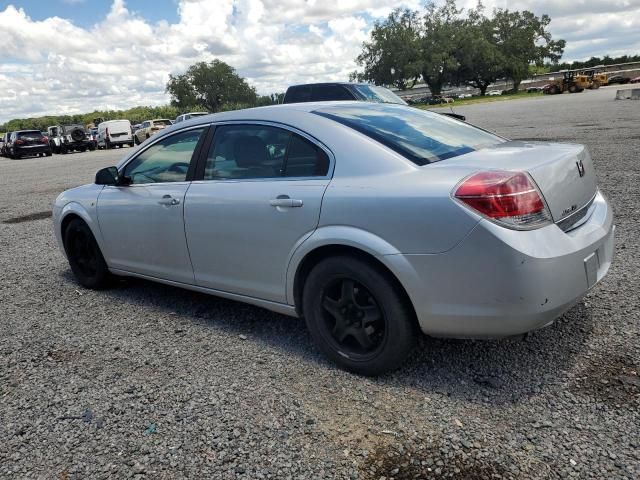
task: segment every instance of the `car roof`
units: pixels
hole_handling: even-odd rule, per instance
[[[313,86],[329,86],[334,85],[357,86],[376,86],[365,82],[319,82],[318,83],[314,83],[300,84],[292,85],[288,88],[296,87]]]

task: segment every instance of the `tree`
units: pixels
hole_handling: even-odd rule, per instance
[[[233,67],[217,59],[209,63],[201,62],[191,65],[183,75],[171,75],[165,89],[171,96],[171,104],[181,111],[186,111],[198,109],[216,112],[227,109],[232,106],[239,107],[255,105],[257,98],[256,90],[247,83],[245,79],[238,75]]]
[[[456,78],[459,65],[455,54],[459,46],[462,23],[460,16],[461,11],[456,7],[455,0],[448,0],[439,8],[432,2],[426,5],[423,20],[423,27],[420,45],[420,68],[422,77],[433,95],[440,95],[443,85],[452,81]]]
[[[494,38],[503,58],[505,74],[514,81],[514,90],[517,91],[522,80],[528,77],[530,63],[542,66],[545,59],[556,62],[561,58],[565,45],[565,40],[553,40],[551,34],[547,28],[551,20],[547,14],[538,17],[529,11],[511,11],[503,9],[497,9],[494,14]]]
[[[364,73],[353,72],[350,76],[351,80],[369,81],[379,85],[393,86],[401,90],[413,87],[420,75],[419,60],[419,28],[417,12],[408,10],[396,9],[382,22],[376,22],[371,33],[371,41],[363,43],[363,50],[356,60],[358,64],[364,66]]]
[[[487,87],[494,82],[504,74],[504,59],[493,38],[494,22],[483,15],[483,8],[480,3],[477,8],[469,10],[467,19],[462,22],[458,38],[459,42],[455,55],[459,66],[457,74],[459,83],[465,83],[479,89],[481,95],[485,95]]]

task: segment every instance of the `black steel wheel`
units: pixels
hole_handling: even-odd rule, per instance
[[[77,218],[71,221],[64,232],[64,245],[66,254],[71,268],[74,274],[81,285],[87,288],[94,289],[99,289],[107,287],[110,283],[111,275],[98,245],[90,229],[85,222]]]
[[[397,282],[377,264],[352,256],[336,256],[324,260],[311,269],[303,288],[303,312],[309,331],[321,351],[335,362],[347,370],[364,375],[376,375],[397,369],[405,360],[415,346],[419,333],[412,308]]]
[[[335,348],[340,350],[352,357],[356,356],[363,357],[374,355],[383,345],[386,338],[386,326],[387,320],[383,312],[367,289],[360,283],[350,277],[338,277],[328,283],[323,292],[321,304],[323,311],[324,331],[328,333],[327,340],[333,343]]]

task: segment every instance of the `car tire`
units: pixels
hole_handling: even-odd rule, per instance
[[[112,146],[109,140],[105,140],[105,149],[108,150],[112,148]]]
[[[135,146],[134,143],[135,142],[131,142],[130,144],[129,142],[129,147],[132,148]]]
[[[47,151],[46,153],[45,151],[45,155],[46,157],[50,157],[52,156],[52,152],[51,151]]]
[[[141,142],[140,141],[138,137],[136,136],[134,136],[134,144],[136,145],[140,145]]]
[[[70,267],[79,283],[84,287],[90,289],[102,289],[107,287],[111,284],[112,278],[100,249],[88,225],[81,219],[75,217],[69,224],[63,233],[64,243],[64,247]]]
[[[335,256],[322,261],[311,270],[304,284],[302,299],[304,315],[307,327],[318,348],[333,361],[346,370],[366,376],[373,376],[392,371],[400,367],[415,347],[419,335],[413,310],[395,281],[381,267],[352,256]]]

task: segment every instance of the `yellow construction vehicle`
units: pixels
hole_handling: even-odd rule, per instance
[[[578,78],[577,71],[571,70],[563,71],[563,78],[558,80],[553,81],[543,87],[543,94],[560,94],[565,92],[574,93],[582,92],[585,88],[585,80],[581,78],[578,82],[577,76]]]

